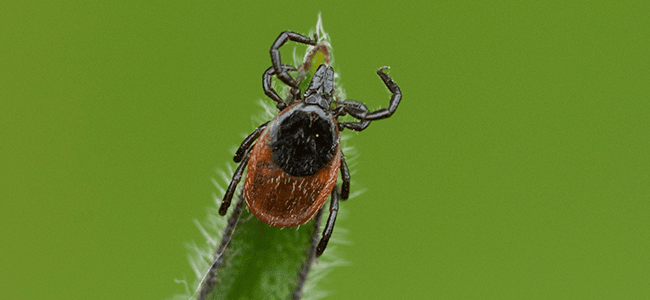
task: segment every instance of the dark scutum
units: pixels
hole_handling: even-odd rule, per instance
[[[334,127],[332,121],[324,118],[315,112],[306,110],[296,110],[285,118],[281,119],[279,124],[272,137],[270,145],[273,154],[272,156],[274,163],[292,176],[307,176],[312,175],[323,168],[334,156],[336,149],[336,140],[334,134]]]

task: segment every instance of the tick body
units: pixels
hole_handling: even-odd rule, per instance
[[[317,256],[322,254],[332,234],[338,210],[338,201],[348,199],[350,186],[350,174],[341,149],[339,132],[346,128],[360,132],[368,127],[371,121],[390,117],[396,110],[401,99],[401,90],[384,71],[387,67],[380,68],[377,73],[392,94],[388,108],[370,112],[362,102],[335,99],[334,72],[331,66],[323,64],[318,67],[304,93],[300,91],[298,84],[287,72],[296,71],[295,67],[282,64],[279,49],[288,40],[311,45],[322,46],[315,41],[294,32],[285,31],[276,39],[270,50],[272,65],[263,75],[263,88],[267,96],[276,102],[280,111],[274,119],[261,125],[242,142],[234,157],[234,161],[240,163],[224,196],[219,213],[225,215],[244,170],[248,169],[244,185],[244,197],[250,212],[263,222],[276,227],[292,227],[307,223],[321,208],[331,194],[330,214],[316,252]],[[273,75],[292,88],[288,100],[282,100],[271,86],[271,80]],[[338,118],[347,114],[355,118],[358,122],[339,122]],[[335,186],[339,172],[342,178],[342,186]]]
[[[251,213],[267,224],[278,227],[292,227],[306,223],[323,205],[335,185],[340,167],[341,156],[338,129],[332,116],[315,106],[296,103],[286,109],[270,122],[253,148],[250,156],[244,188],[244,196]]]

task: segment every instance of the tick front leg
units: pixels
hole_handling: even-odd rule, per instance
[[[367,120],[366,117],[369,111],[365,104],[361,102],[352,100],[345,100],[343,101],[339,101],[339,105],[344,108],[344,112],[361,121],[357,122],[343,122],[339,123],[340,129],[347,128],[356,131],[361,131],[368,127],[370,123],[370,120]]]
[[[237,185],[240,181],[242,177],[243,172],[248,162],[251,149],[247,149],[245,153],[241,162],[235,171],[233,175],[232,181],[230,183],[223,197],[222,203],[219,210],[219,214],[224,217],[229,207]]]
[[[280,111],[284,110],[287,106],[277,93],[272,87],[271,81],[272,79],[272,75],[276,74],[275,68],[272,66],[266,70],[263,75],[263,89],[266,95],[273,100],[278,103],[276,106]],[[296,71],[297,69],[290,65],[281,65],[285,71]]]
[[[330,214],[328,218],[326,226],[324,230],[323,235],[317,247],[316,252],[316,256],[321,256],[325,249],[332,234],[337,215],[338,211],[339,197],[339,191],[337,186],[335,186],[331,194]]]
[[[388,109],[380,109],[371,113],[367,114],[364,119],[367,120],[375,120],[387,118],[391,116],[395,111],[400,103],[401,97],[401,91],[398,85],[385,73],[383,71],[389,68],[387,65],[377,70],[378,75],[393,94],[391,97],[389,107]]]
[[[285,44],[289,40],[305,44],[312,45],[316,45],[316,41],[309,38],[300,34],[290,31],[283,31],[278,37],[273,44],[270,50],[270,53],[273,67],[277,70],[281,71],[277,73],[277,77],[285,83],[295,89],[297,89],[298,85],[294,79],[281,67],[281,56],[279,50],[279,48]]]

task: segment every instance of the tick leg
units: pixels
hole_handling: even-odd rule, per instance
[[[401,97],[401,91],[397,84],[386,73],[382,72],[390,67],[386,66],[378,69],[377,73],[382,80],[388,88],[393,94],[390,100],[389,109],[380,109],[371,113],[369,113],[361,120],[377,120],[387,118],[391,116],[395,111],[400,103]]]
[[[339,197],[339,191],[337,186],[335,186],[331,194],[330,214],[328,218],[326,226],[324,230],[323,235],[317,247],[316,252],[316,256],[321,256],[325,249],[332,234],[337,215],[338,211]]]
[[[263,89],[266,95],[273,100],[278,103],[276,106],[280,111],[284,110],[287,106],[277,93],[272,87],[271,81],[272,75],[276,74],[275,68],[272,66],[266,70],[263,75]],[[290,65],[281,65],[285,71],[296,71],[297,69]]]
[[[245,153],[250,147],[253,142],[259,137],[262,132],[266,127],[270,121],[267,121],[261,125],[254,131],[248,136],[244,139],[237,151],[233,159],[236,162],[240,162],[242,159]]]
[[[365,104],[361,102],[352,100],[345,100],[343,101],[339,101],[339,103],[346,113],[351,115],[353,117],[360,120],[359,122],[343,122],[339,123],[340,129],[347,128],[356,131],[361,131],[368,127],[370,123],[370,120],[367,120],[366,117],[369,111]]]
[[[350,173],[344,157],[343,153],[341,153],[341,164],[340,168],[342,179],[342,185],[341,192],[340,196],[341,200],[347,200],[349,196],[350,184]]]
[[[235,171],[232,180],[229,185],[223,198],[221,206],[219,210],[219,214],[224,217],[230,204],[235,191],[237,185],[241,179],[244,170],[248,162],[251,149],[247,149],[245,153],[241,162]]]
[[[298,85],[296,81],[289,75],[287,71],[281,68],[281,56],[279,50],[279,48],[285,44],[289,40],[305,44],[312,45],[316,45],[316,41],[309,38],[300,34],[290,31],[283,31],[278,37],[273,44],[270,50],[270,53],[273,67],[277,70],[281,71],[277,73],[277,77],[281,80],[286,84],[290,86],[294,89],[298,89]]]

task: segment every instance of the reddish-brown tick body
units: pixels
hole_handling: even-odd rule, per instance
[[[303,224],[310,220],[324,204],[335,185],[340,167],[340,149],[338,129],[334,124],[335,120],[328,114],[335,138],[336,142],[333,154],[326,165],[313,174],[305,176],[295,176],[291,175],[273,160],[272,138],[282,126],[281,121],[286,118],[287,112],[295,112],[298,106],[305,106],[301,103],[297,103],[286,109],[273,119],[262,133],[252,150],[248,164],[244,188],[244,197],[250,212],[263,222],[276,227],[291,227]]]

